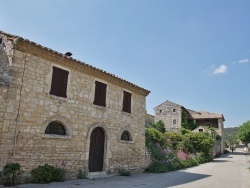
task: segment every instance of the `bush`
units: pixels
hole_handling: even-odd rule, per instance
[[[182,140],[182,137],[184,137],[180,134],[182,133],[169,131],[167,132],[165,132],[164,135],[168,141],[170,143],[168,144],[172,146],[175,151],[177,148],[178,142],[179,144]]]
[[[225,154],[229,153],[230,152],[226,149],[222,152]]]
[[[155,161],[151,163],[145,170],[145,172],[152,173],[163,173],[167,172],[167,165],[164,163],[162,163],[158,161]]]
[[[77,179],[85,179],[86,177],[86,176],[82,171],[81,169],[80,169],[77,175]]]
[[[186,129],[183,127],[181,127],[180,131],[182,135],[184,135],[188,133],[192,133],[192,131],[188,129]]]
[[[20,169],[20,165],[17,163],[10,163],[6,165],[5,166],[3,170],[2,177],[4,185],[8,186],[12,186],[16,184],[18,182],[18,178],[19,178],[21,172]]]
[[[130,176],[131,174],[131,172],[127,170],[123,169],[120,169],[118,172],[120,176]]]
[[[146,138],[149,142],[149,140],[155,143],[158,143],[163,146],[164,145],[166,144],[166,140],[164,134],[154,128],[149,128],[147,129],[146,130]]]
[[[65,181],[66,174],[66,170],[62,168],[58,167],[54,167],[53,176],[53,181],[57,182],[61,182]]]
[[[65,180],[65,169],[64,169],[57,167],[53,167],[47,164],[43,165],[45,166],[39,166],[31,171],[31,182],[34,183],[49,183],[54,181],[59,182],[61,182]]]
[[[213,161],[213,155],[210,153],[204,154],[206,153],[200,152],[202,153],[199,153],[197,157],[197,162],[198,160],[199,164],[205,163]]]
[[[159,121],[155,124],[151,124],[153,125],[151,126],[162,133],[165,133],[166,131],[166,130],[162,121],[161,120]]]

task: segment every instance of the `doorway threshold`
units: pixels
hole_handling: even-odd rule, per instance
[[[106,173],[108,172],[104,171],[100,171],[102,172],[89,172],[87,176],[87,178],[92,179],[101,179],[113,177],[114,176]]]

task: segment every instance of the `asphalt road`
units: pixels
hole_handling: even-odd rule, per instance
[[[250,153],[245,153],[238,149],[238,150],[233,153],[226,154],[221,157],[216,159],[212,162],[183,170],[172,172],[160,174],[136,174],[129,177],[125,177],[119,176],[103,179],[95,180],[83,179],[85,180],[73,180],[60,183],[55,183],[38,185],[32,184],[26,184],[17,186],[15,187],[22,188],[83,188],[81,187],[90,188],[164,188],[168,187],[181,188],[250,188],[250,172],[248,168],[250,167]]]

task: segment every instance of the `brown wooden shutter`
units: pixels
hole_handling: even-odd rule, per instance
[[[67,96],[67,88],[68,76],[69,72],[65,70],[55,67],[53,67],[53,72],[51,88],[50,94],[55,95],[57,96],[66,98]]]
[[[103,83],[96,81],[95,84],[95,98],[93,103],[96,105],[103,106],[105,107],[106,105],[106,91],[107,85]]]
[[[131,100],[132,94],[128,92],[124,91],[123,94],[123,109],[121,109],[125,112],[131,113]]]

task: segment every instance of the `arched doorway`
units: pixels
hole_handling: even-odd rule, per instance
[[[89,161],[89,172],[98,172],[103,170],[104,152],[105,134],[102,128],[98,127],[96,127],[92,132],[91,134],[90,141]]]

